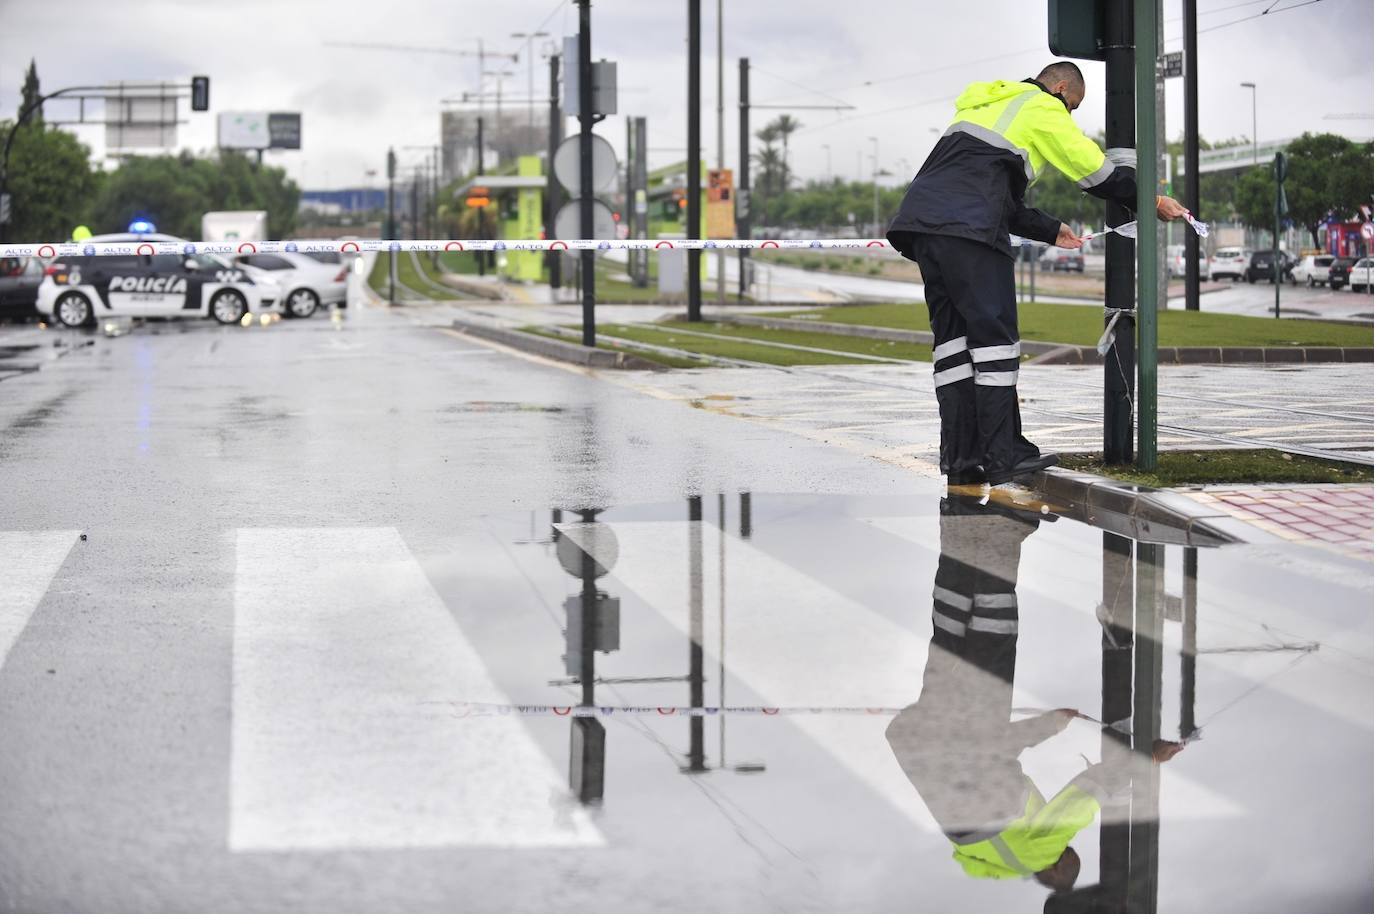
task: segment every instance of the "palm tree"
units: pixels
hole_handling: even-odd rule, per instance
[[[790,170],[789,145],[790,136],[802,127],[802,122],[785,113],[778,116],[766,129],[773,128],[782,142],[783,147],[782,166],[782,191],[786,191],[790,184]]]
[[[760,224],[767,224],[768,204],[774,193],[781,175],[782,159],[776,147],[767,143],[762,150],[754,154],[753,158],[761,173]]]

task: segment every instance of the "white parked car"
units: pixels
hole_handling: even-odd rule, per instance
[[[283,311],[286,317],[308,318],[321,306],[346,304],[348,264],[323,263],[313,255],[302,253],[280,253],[276,254],[243,254],[234,257],[234,263],[244,268],[255,277],[264,276],[279,284],[284,291]]]
[[[1251,252],[1239,247],[1219,248],[1210,260],[1209,264],[1210,279],[1217,280],[1228,277],[1236,281],[1243,278],[1250,264]]]
[[[1352,292],[1361,293],[1369,292],[1374,281],[1374,258],[1367,257],[1359,259],[1349,270],[1349,285]]]
[[[1332,255],[1306,255],[1291,269],[1290,276],[1292,283],[1304,283],[1309,286],[1328,284],[1331,265],[1336,258]]]
[[[1186,276],[1186,245],[1169,245],[1165,254],[1170,276],[1174,278],[1181,278]],[[1211,267],[1209,259],[1199,256],[1199,275],[1202,280],[1210,279]]]
[[[269,279],[257,279],[210,254],[136,254],[139,241],[182,241],[169,235],[118,234],[92,237],[91,242],[128,243],[127,253],[58,257],[46,267],[35,305],[39,313],[69,327],[90,326],[107,317],[212,317],[223,324],[238,323],[246,314],[280,311],[281,288]]]

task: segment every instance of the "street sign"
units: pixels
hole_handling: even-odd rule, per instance
[[[713,239],[734,238],[736,233],[734,207],[733,171],[729,169],[708,169],[706,215],[706,237]]]
[[[563,140],[554,156],[554,174],[558,181],[572,194],[580,194],[580,170],[581,164],[579,135],[575,134]],[[609,142],[598,135],[592,135],[592,184],[591,193],[605,191],[613,186],[619,175],[615,153]]]
[[[560,208],[555,220],[555,236],[560,239],[581,239],[581,200],[573,199]],[[617,232],[616,225],[612,211],[605,203],[595,200],[593,204],[594,239],[615,239]]]
[[[1164,78],[1174,78],[1183,76],[1183,53],[1181,52],[1172,52],[1164,54],[1160,60],[1160,67]]]
[[[603,117],[617,113],[617,63],[603,60],[592,62],[592,104],[594,116]],[[578,65],[578,39],[576,35],[565,37],[562,62],[563,82],[562,108],[564,116],[577,118],[580,111],[580,79],[581,71]]]
[[[1360,232],[1362,237],[1367,241],[1374,240],[1374,223],[1366,223],[1361,226]],[[0,211],[3,211],[7,213],[7,209],[0,209]],[[0,208],[3,208],[4,204],[0,204]]]
[[[1048,11],[1048,42],[1050,50],[1057,56],[1081,59],[1100,60],[1105,59],[1104,42],[1104,0],[1049,0]]]

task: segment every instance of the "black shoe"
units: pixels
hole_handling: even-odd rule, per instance
[[[1029,475],[1055,465],[1059,462],[1057,455],[1050,453],[1026,458],[1004,470],[993,470],[987,473],[987,481],[989,485],[1000,485],[1011,481],[1016,478]]]
[[[972,469],[959,472],[951,472],[947,474],[947,486],[959,486],[980,485],[986,482],[987,478],[981,466]]]

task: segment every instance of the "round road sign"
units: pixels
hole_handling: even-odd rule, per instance
[[[560,145],[554,156],[554,173],[558,181],[573,195],[580,195],[580,136],[575,134],[566,138]],[[614,151],[609,142],[599,135],[592,135],[592,194],[612,188],[618,176],[618,167]]]

